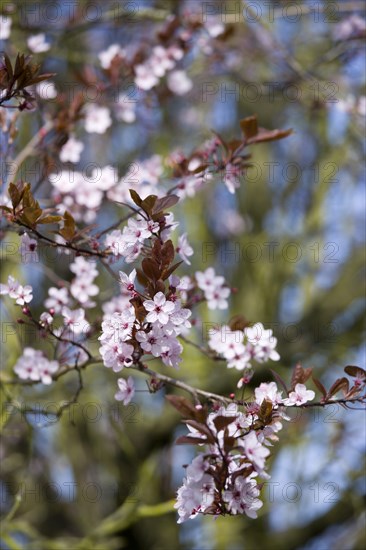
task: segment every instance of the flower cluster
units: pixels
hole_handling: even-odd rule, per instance
[[[17,280],[9,275],[7,284],[0,284],[0,295],[9,295],[10,298],[14,299],[16,304],[23,306],[31,302],[33,298],[33,290],[31,286],[29,285],[22,286]]]
[[[116,312],[106,317],[102,324],[102,334],[99,338],[102,344],[100,350],[105,366],[110,367],[116,372],[132,365],[134,353],[136,361],[145,353],[161,359],[165,365],[177,368],[181,358],[182,346],[177,338],[182,331],[190,327],[189,319],[191,311],[182,307],[176,296],[171,296],[174,301],[167,299],[163,292],[157,292],[152,300],[143,301],[144,318],[136,319],[134,307],[129,304],[122,312]],[[122,283],[133,296],[135,294],[134,285],[134,275],[128,277],[125,273],[121,273]]]
[[[111,250],[114,255],[124,257],[125,261],[128,263],[135,261],[142,251],[143,243],[155,233],[159,230],[159,224],[155,222],[147,220],[138,216],[137,218],[129,218],[127,226],[123,227],[123,231],[117,230],[113,231],[106,236],[105,243],[106,248]]]
[[[208,346],[222,357],[226,359],[228,368],[234,368],[238,370],[250,369],[252,360],[262,363],[269,360],[279,361],[280,357],[276,350],[277,340],[272,334],[272,329],[265,329],[261,323],[257,323],[252,327],[247,327],[242,330],[233,330],[227,325],[210,330]]]
[[[76,275],[71,282],[70,288],[70,292],[74,299],[80,303],[83,308],[91,308],[95,306],[95,302],[91,300],[91,297],[95,297],[99,292],[98,285],[94,284],[94,280],[98,275],[98,271],[96,268],[96,261],[87,261],[84,257],[80,256],[75,258],[74,262],[70,266],[70,270]]]
[[[212,310],[217,309],[228,309],[228,303],[227,299],[230,294],[230,288],[225,285],[224,277],[216,275],[215,271],[211,266],[203,272],[197,272],[195,275],[198,287],[203,291],[205,299],[206,299],[208,308]]]
[[[281,420],[288,418],[276,409],[270,401],[265,401],[262,407],[254,404],[250,411],[240,412],[235,404],[220,408],[214,412],[208,413],[201,407],[194,409],[190,406],[191,414],[189,419],[185,421],[190,432],[177,442],[196,444],[205,447],[205,452],[199,454],[186,469],[186,476],[183,482],[183,486],[178,489],[176,507],[178,511],[180,523],[201,514],[223,515],[229,513],[233,515],[244,514],[251,518],[257,518],[257,511],[263,504],[259,498],[260,488],[258,477],[269,479],[266,469],[266,459],[270,453],[268,448],[272,441],[278,441],[277,433],[282,427]],[[182,406],[181,401],[177,408]]]
[[[63,213],[67,210],[71,212],[76,220],[83,220],[88,223],[94,220],[98,209],[101,205],[106,192],[118,182],[116,169],[108,165],[103,167],[94,168],[88,176],[84,173],[74,170],[62,170],[61,172],[50,174],[49,180],[54,189],[53,193],[53,197],[58,205],[58,212]],[[60,158],[64,161],[78,162],[83,144],[79,141],[75,149],[75,139],[71,138],[63,147],[60,154]]]
[[[30,380],[35,382],[39,381],[46,385],[51,384],[53,375],[59,370],[59,363],[54,360],[50,361],[44,356],[42,352],[29,347],[25,347],[22,356],[19,358],[14,367],[14,371],[18,375],[20,379],[26,380]]]

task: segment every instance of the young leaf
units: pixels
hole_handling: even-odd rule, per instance
[[[349,382],[347,378],[343,377],[338,379],[337,379],[330,388],[326,397],[328,399],[336,394],[340,391],[342,390],[345,395],[348,393],[349,389]]]
[[[175,254],[174,246],[171,240],[167,240],[163,245],[161,249],[162,263],[164,268],[168,267],[170,265],[174,258]]]
[[[230,417],[226,416],[218,416],[214,418],[213,422],[218,432],[226,428],[229,424],[233,423],[236,419],[235,415]]]
[[[324,399],[326,398],[327,392],[327,391],[322,383],[316,378],[312,377],[312,379],[315,385],[319,390],[322,394]]]
[[[129,189],[129,192],[131,197],[133,201],[137,206],[141,207],[142,201],[141,197],[139,195],[135,190],[131,189]]]
[[[158,198],[155,203],[152,210],[152,214],[156,214],[157,213],[165,210],[172,207],[173,206],[179,201],[179,197],[176,195],[172,194],[161,198]]]
[[[291,378],[291,389],[294,389],[297,383],[302,383],[303,379],[304,370],[300,364],[296,364],[296,365]]]
[[[152,258],[144,258],[142,261],[142,269],[145,275],[150,279],[154,281],[157,281],[160,277],[160,269],[158,263]]]
[[[176,444],[180,445],[181,444],[188,444],[195,445],[204,443],[208,440],[206,438],[192,437],[185,435],[178,437],[176,441]]]
[[[9,195],[11,199],[12,203],[14,209],[18,206],[21,200],[21,194],[17,187],[14,183],[10,183],[8,189]]]
[[[271,417],[273,408],[273,404],[270,400],[264,399],[260,407],[259,414],[258,412],[259,419],[265,423],[269,421]]]
[[[241,120],[240,121],[240,126],[243,133],[247,140],[257,135],[258,131],[257,117],[255,115],[253,116],[247,117]]]
[[[351,365],[344,367],[344,371],[350,376],[359,378],[362,380],[366,379],[366,371],[360,367],[356,366],[349,366]]]
[[[278,384],[282,386],[287,396],[289,394],[289,390],[288,390],[285,382],[281,376],[276,372],[272,369],[270,369],[274,377]]]
[[[143,271],[138,268],[136,269],[137,275],[137,279],[140,284],[146,287],[149,283],[149,280],[143,272]]]
[[[183,420],[184,423],[194,428],[207,437],[207,441],[210,443],[214,443],[215,442],[214,438],[212,434],[207,426],[195,420]]]
[[[183,263],[183,261],[180,261],[176,263],[168,269],[164,270],[162,273],[162,279],[165,280]]]
[[[72,215],[67,211],[66,210],[63,217],[64,223],[64,224],[63,228],[59,230],[60,235],[67,241],[71,241],[75,235],[76,229],[75,221]]]
[[[38,220],[37,224],[51,224],[56,223],[62,220],[63,219],[62,216],[56,215],[48,215]]]
[[[232,317],[229,322],[229,326],[232,331],[241,331],[249,325],[248,321],[247,321],[243,315],[239,314]]]
[[[282,139],[292,134],[293,130],[292,129],[286,130],[267,130],[259,127],[259,132],[254,136],[248,140],[248,144],[258,143],[265,142],[273,141]]]
[[[167,395],[166,398],[172,406],[176,408],[183,417],[188,418],[195,419],[196,415],[196,410],[193,404],[188,400],[182,396],[172,395]]]
[[[141,203],[141,208],[150,216],[151,216],[153,207],[154,207],[157,197],[156,195],[150,195],[144,199]]]

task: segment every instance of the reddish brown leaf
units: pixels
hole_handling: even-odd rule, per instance
[[[356,366],[346,366],[344,369],[345,372],[350,376],[359,378],[362,380],[366,379],[366,371],[360,367]]]
[[[248,140],[248,144],[258,143],[265,142],[273,141],[282,139],[288,136],[293,133],[293,129],[285,130],[267,130],[260,127],[258,134]]]
[[[312,379],[315,385],[319,390],[322,394],[324,398],[326,397],[327,393],[327,391],[322,383],[316,378],[312,377]]]
[[[231,330],[236,331],[238,330],[241,331],[248,326],[249,326],[249,322],[247,321],[243,315],[239,314],[232,317],[229,322],[229,326]]]
[[[154,281],[157,281],[160,277],[160,269],[158,264],[154,259],[150,258],[144,258],[142,261],[142,268],[145,275],[150,279]]]
[[[152,214],[152,210],[157,199],[157,196],[155,195],[150,195],[144,199],[141,203],[141,207],[149,216]]]
[[[169,268],[163,271],[162,274],[162,279],[165,280],[183,263],[183,261],[179,261]]]
[[[142,200],[138,193],[134,190],[133,189],[129,189],[129,192],[132,199],[135,204],[140,207],[142,203]]]
[[[291,389],[294,389],[297,383],[302,383],[303,375],[304,371],[301,365],[299,364],[297,364],[292,374],[291,381]]]
[[[273,408],[273,404],[270,400],[264,399],[260,406],[260,409],[258,415],[260,420],[265,423],[269,421],[271,417]]]
[[[281,376],[276,372],[272,369],[270,369],[274,377],[278,384],[282,386],[287,396],[289,393],[289,391],[285,382]]]
[[[196,410],[193,404],[188,400],[182,396],[172,395],[167,395],[166,398],[172,406],[176,408],[180,413],[183,417],[188,418],[194,419],[196,416]]]
[[[230,416],[221,416],[221,415],[214,418],[213,422],[218,432],[222,430],[235,421],[237,417],[233,416],[229,417]]]
[[[188,444],[195,445],[205,443],[207,442],[207,438],[191,437],[184,435],[179,437],[178,437],[176,441],[176,444],[180,445],[181,444]]]
[[[240,120],[240,126],[243,133],[247,140],[257,135],[258,131],[257,118],[256,116],[250,116]]]
[[[326,398],[327,399],[335,395],[340,391],[342,391],[345,395],[348,393],[349,389],[349,382],[347,378],[343,377],[336,380],[331,387],[328,392]]]
[[[161,212],[175,205],[179,201],[179,197],[176,195],[172,194],[161,198],[158,198],[155,203],[152,209],[152,214],[157,214],[155,213]]]
[[[183,422],[197,430],[206,436],[209,443],[213,443],[216,441],[215,440],[212,434],[207,426],[195,420],[183,420]]]

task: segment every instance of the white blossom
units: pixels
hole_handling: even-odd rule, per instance
[[[18,360],[14,367],[14,371],[18,377],[25,380],[40,381],[44,384],[49,385],[52,381],[52,376],[59,368],[58,362],[54,360],[50,361],[46,358],[44,356],[41,351],[35,350],[29,346],[23,349],[23,355]]]
[[[29,49],[34,53],[41,53],[45,52],[49,50],[51,46],[50,45],[46,40],[45,34],[41,33],[36,35],[30,36],[27,40],[27,44]]]
[[[91,133],[104,134],[107,128],[111,127],[112,121],[110,114],[110,110],[106,107],[93,104],[88,104],[85,108],[85,116],[84,125],[86,132]]]
[[[0,15],[0,40],[5,40],[9,38],[11,29],[12,22],[11,18],[5,15]]]
[[[303,404],[314,399],[315,395],[315,392],[311,390],[307,390],[306,385],[298,383],[295,387],[294,391],[289,393],[289,397],[283,400],[283,403],[287,406],[291,406],[295,405],[298,406]]]
[[[132,399],[135,393],[135,389],[134,382],[132,377],[128,377],[128,379],[118,378],[117,382],[119,390],[115,395],[115,400],[122,401],[124,405],[128,405]]]
[[[75,163],[79,162],[81,154],[84,148],[84,144],[81,141],[77,140],[72,136],[70,136],[67,142],[62,147],[59,155],[61,162],[70,162]]]

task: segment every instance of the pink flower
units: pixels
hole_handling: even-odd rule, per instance
[[[211,266],[203,272],[196,272],[196,277],[197,283],[199,288],[205,292],[207,291],[211,291],[216,288],[222,286],[224,283],[224,278],[221,276],[216,276],[215,270]]]
[[[291,406],[295,405],[298,406],[303,404],[314,399],[315,395],[315,392],[311,390],[307,390],[306,385],[298,383],[295,387],[294,391],[289,393],[289,397],[283,400],[283,403],[287,406]]]
[[[131,99],[128,95],[124,93],[120,93],[117,100],[115,111],[117,120],[121,120],[127,123],[133,123],[136,119],[136,100]]]
[[[207,300],[207,304],[208,308],[212,310],[217,309],[223,310],[228,308],[228,304],[227,299],[230,294],[230,288],[222,286],[206,292],[205,296]]]
[[[30,302],[33,298],[32,292],[33,290],[31,286],[29,285],[24,285],[26,286],[19,285],[15,291],[10,294],[9,292],[9,296],[16,299],[16,304],[24,306],[25,304]]]
[[[49,361],[42,353],[42,352],[29,347],[25,347],[22,355],[18,360],[14,368],[15,373],[22,379],[29,379],[33,381],[40,381],[44,384],[50,384],[52,381],[52,375],[58,370],[59,366],[58,361]]]
[[[27,264],[33,262],[38,262],[37,244],[38,244],[36,240],[29,237],[27,233],[22,234],[21,242],[20,251],[22,262]]]
[[[125,51],[117,44],[112,44],[105,50],[101,52],[98,56],[102,69],[109,69],[114,59],[121,59],[125,56]]]
[[[79,162],[81,153],[84,148],[84,144],[80,141],[76,140],[72,135],[68,140],[61,149],[59,156],[61,162],[70,162],[75,163]]]
[[[175,310],[175,305],[172,301],[167,301],[165,295],[161,292],[159,292],[155,295],[153,300],[148,300],[144,302],[144,308],[149,312],[146,317],[146,321],[152,323],[158,322],[162,324],[162,325],[166,325],[169,321],[170,314]]]
[[[119,372],[125,367],[129,367],[133,364],[133,360],[132,355],[135,348],[131,345],[123,342],[117,343],[113,342],[112,340],[108,340],[101,346],[99,350],[102,357],[104,365],[108,368],[112,368],[114,372]]]
[[[138,331],[136,334],[136,338],[139,343],[141,348],[147,353],[150,353],[156,357],[160,356],[162,352],[162,348],[164,344],[164,334],[160,328],[156,326],[153,326],[151,331],[148,334],[144,331]]]
[[[255,388],[255,401],[260,406],[265,399],[270,400],[273,404],[277,405],[277,404],[282,402],[282,392],[279,392],[276,383],[272,381],[273,382],[267,383],[261,383],[259,387]]]
[[[176,248],[176,252],[180,255],[182,259],[187,265],[191,265],[191,263],[188,259],[188,257],[193,255],[194,253],[193,249],[189,244],[186,233],[183,233],[178,239],[178,245]]]
[[[235,515],[244,513],[249,517],[253,519],[257,517],[257,510],[263,506],[263,502],[258,499],[259,491],[256,480],[250,479],[245,479],[242,475],[235,478],[234,485],[231,490],[225,491],[223,497],[227,504],[230,513]]]
[[[29,49],[34,53],[42,53],[48,51],[51,47],[49,43],[46,42],[46,38],[44,33],[41,33],[36,35],[30,36],[27,40],[27,44]]]
[[[62,315],[64,319],[64,324],[72,330],[74,334],[81,334],[81,333],[85,334],[89,331],[90,327],[89,322],[85,320],[85,313],[84,309],[80,308],[72,311],[67,307],[63,307],[62,311]]]
[[[133,269],[129,276],[128,275],[121,271],[119,272],[122,289],[125,290],[130,293],[133,293],[135,288],[134,286],[134,282],[136,277],[136,269]]]
[[[0,15],[0,40],[6,40],[10,36],[10,32],[12,23],[12,19],[11,18],[6,16],[7,15]]]
[[[170,90],[174,93],[178,95],[184,95],[189,92],[193,88],[193,84],[191,80],[187,75],[185,71],[181,70],[175,70],[170,73],[167,78],[167,83]]]
[[[112,125],[112,120],[110,114],[110,110],[106,107],[100,106],[93,104],[88,104],[85,108],[85,130],[89,133],[93,133],[104,134],[108,127]]]
[[[249,461],[260,471],[264,469],[265,459],[271,452],[261,444],[258,440],[255,431],[251,431],[249,434],[244,437],[244,446],[245,454]]]
[[[17,294],[17,290],[20,285],[18,281],[13,277],[12,276],[8,276],[8,284],[5,284],[1,283],[0,286],[0,294],[3,295],[8,295],[12,298],[15,298]]]
[[[115,395],[115,400],[122,401],[124,405],[128,405],[132,399],[135,393],[135,388],[133,379],[130,375],[127,380],[120,378],[117,380],[119,391]]]
[[[59,289],[55,287],[50,287],[48,291],[49,297],[45,301],[45,307],[49,309],[54,309],[55,313],[60,313],[64,306],[68,305],[69,301],[69,296],[67,288],[61,288]]]

